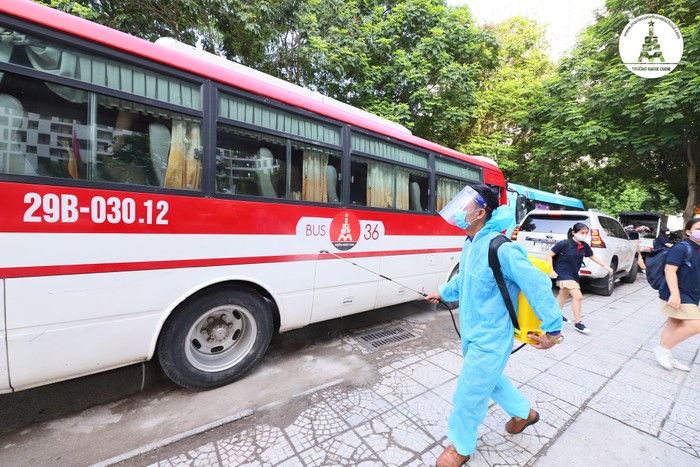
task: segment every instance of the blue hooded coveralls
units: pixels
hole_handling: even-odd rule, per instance
[[[528,418],[531,405],[503,373],[513,347],[513,325],[488,262],[488,253],[491,240],[507,227],[512,217],[512,210],[505,205],[493,211],[492,216],[474,238],[467,238],[461,254],[458,274],[437,290],[445,301],[459,300],[459,315],[462,349],[464,359],[453,400],[453,409],[448,424],[448,438],[460,455],[469,455],[476,449],[477,430],[486,415],[489,399],[493,399],[511,417]],[[498,257],[507,288],[513,301],[517,313],[517,298],[522,290],[535,313],[542,322],[541,330],[549,332],[561,330],[563,324],[561,311],[552,293],[550,278],[530,262],[524,249],[515,243],[504,243],[498,250]]]

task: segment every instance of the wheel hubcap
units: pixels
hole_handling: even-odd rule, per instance
[[[229,304],[213,308],[201,316],[199,320],[195,322],[188,332],[185,347],[185,352],[188,362],[198,370],[209,372],[221,371],[234,366],[247,356],[254,344],[257,333],[257,324],[252,314],[245,308],[238,305]]]

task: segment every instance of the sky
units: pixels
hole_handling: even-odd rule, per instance
[[[519,15],[534,19],[547,27],[547,39],[550,44],[550,57],[555,61],[559,59],[563,53],[572,50],[575,44],[578,33],[586,26],[593,22],[595,10],[604,6],[605,0],[447,0],[447,5],[468,5],[478,25],[489,22],[495,23],[500,22],[510,17]]]

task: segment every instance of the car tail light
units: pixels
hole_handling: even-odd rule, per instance
[[[520,229],[520,226],[516,226],[511,235],[511,240],[515,241],[516,239],[517,241],[517,236]]]
[[[605,248],[606,246],[604,242],[601,237],[598,229],[592,229],[591,232],[591,247]]]

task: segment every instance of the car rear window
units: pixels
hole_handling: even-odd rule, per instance
[[[519,231],[566,234],[573,225],[578,222],[582,222],[590,228],[590,221],[588,215],[563,215],[541,214],[530,214],[523,222]]]

